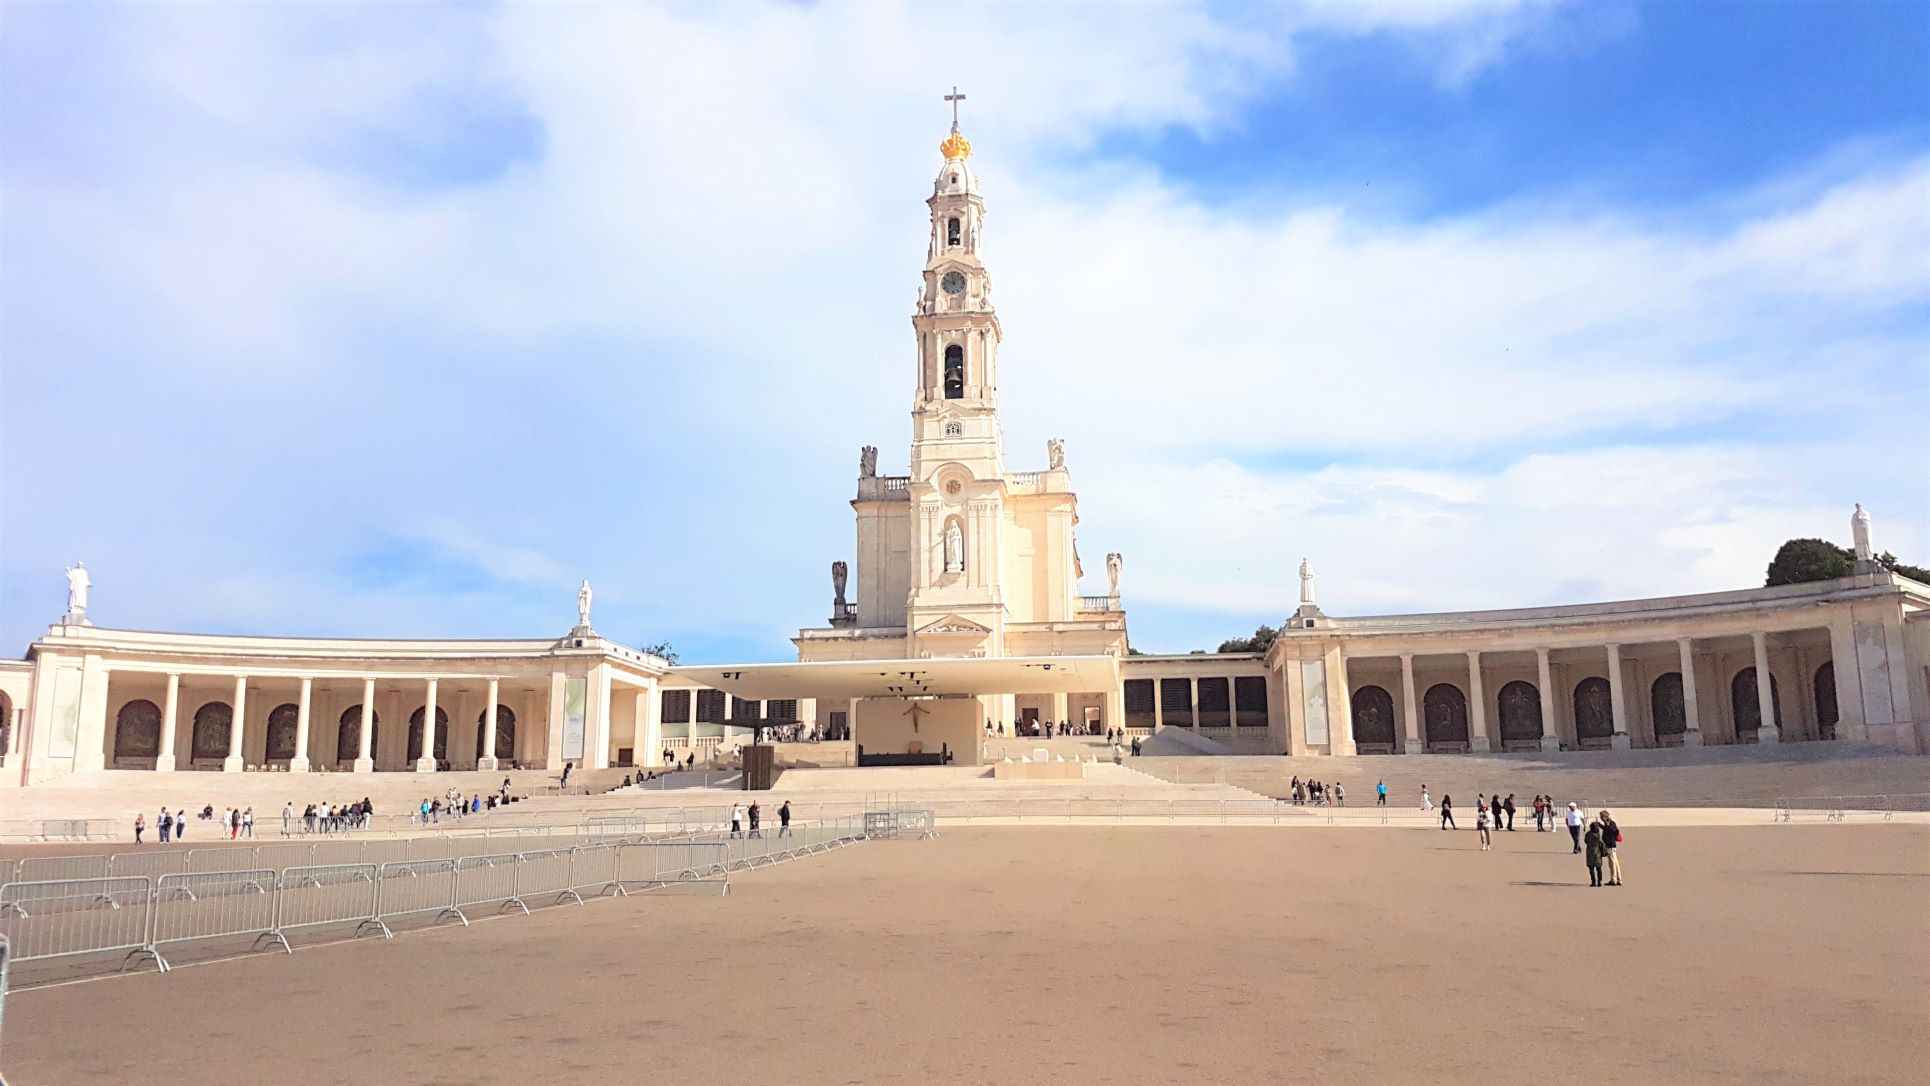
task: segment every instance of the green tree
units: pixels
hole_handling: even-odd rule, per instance
[[[1849,576],[1854,570],[1854,555],[1848,550],[1822,539],[1800,538],[1787,541],[1779,548],[1767,569],[1765,586],[1787,585]]]
[[[1270,625],[1260,625],[1251,637],[1230,639],[1222,642],[1216,651],[1220,653],[1266,652],[1278,636],[1278,631]]]
[[[1930,584],[1930,569],[1902,562],[1891,553],[1886,551],[1876,556],[1875,561],[1885,569],[1921,583]]]
[[[678,662],[678,654],[670,642],[666,640],[654,644],[642,646],[639,651],[662,658],[666,663],[674,665]]]

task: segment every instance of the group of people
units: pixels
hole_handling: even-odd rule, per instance
[[[1345,787],[1339,782],[1335,782],[1331,785],[1312,779],[1303,782],[1295,775],[1290,782],[1291,801],[1294,805],[1335,806],[1345,806]]]
[[[206,805],[194,818],[201,821],[217,821],[215,832],[217,839],[222,831],[229,832],[231,839],[253,835],[253,807],[242,809],[229,808],[223,815],[217,816],[212,805]],[[172,814],[164,805],[158,813],[156,824],[160,844],[185,839],[190,814],[184,806]],[[134,843],[142,843],[147,824],[143,813],[137,812],[133,825]]]
[[[1583,855],[1592,887],[1623,885],[1619,847],[1624,839],[1619,827],[1608,810],[1599,811],[1591,820],[1576,802],[1568,802],[1565,812],[1559,810],[1552,796],[1537,794],[1532,801],[1537,832],[1554,832],[1558,824],[1565,825],[1571,835],[1572,854]],[[1516,805],[1512,792],[1505,797],[1477,793],[1475,829],[1483,852],[1493,848],[1492,832],[1496,830],[1512,831]],[[1439,805],[1441,830],[1456,829],[1451,795],[1443,794]],[[1421,790],[1421,808],[1424,812],[1434,810],[1434,802],[1424,784]]]
[[[361,800],[346,804],[307,804],[300,816],[301,830],[305,834],[345,832],[366,827],[374,812],[372,801],[366,796]],[[292,836],[295,831],[296,812],[291,802],[286,804],[282,813],[282,831],[285,836]]]
[[[1102,736],[1109,743],[1123,742],[1125,735],[1124,728],[1106,727],[1102,729],[1096,724],[1088,721],[1021,720],[1014,727],[1013,737],[1053,738]],[[1005,723],[986,719],[984,734],[988,737],[1006,737],[1007,731]]]
[[[741,802],[734,804],[731,810],[729,836],[734,838],[745,837],[745,828],[748,824],[748,837],[761,838],[761,806],[754,801],[747,806]],[[777,836],[782,837],[791,836],[790,826],[792,815],[789,801],[785,800],[778,810],[780,826]]]

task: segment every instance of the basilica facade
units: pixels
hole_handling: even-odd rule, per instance
[[[1930,587],[1880,568],[1860,506],[1849,521],[1856,570],[1835,580],[1702,594],[1521,609],[1356,617],[1327,615],[1317,602],[1311,565],[1299,562],[1300,604],[1263,652],[1145,656],[1130,649],[1118,552],[1103,557],[1104,593],[1083,593],[1078,506],[1064,442],[1048,441],[1040,461],[1009,464],[998,414],[1001,330],[982,247],[988,209],[955,120],[928,200],[929,237],[914,310],[906,379],[913,396],[905,474],[880,474],[876,446],[863,447],[853,498],[855,552],[833,563],[829,621],[797,632],[795,663],[676,666],[596,632],[587,582],[578,591],[576,624],[564,633],[490,640],[321,638],[141,631],[95,624],[86,569],[69,570],[68,610],[16,660],[0,661],[0,788],[75,779],[107,783],[128,772],[408,772],[662,765],[774,728],[811,738],[808,765],[979,760],[985,736],[1035,734],[1045,724],[1159,737],[1176,752],[1319,755],[1581,751],[1801,742],[1865,743],[1907,754],[1930,754]]]

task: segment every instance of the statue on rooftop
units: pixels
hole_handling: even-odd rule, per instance
[[[76,621],[83,620],[86,612],[91,581],[83,562],[77,561],[74,565],[66,569],[68,588],[67,618]]]
[[[1859,502],[1855,506],[1851,521],[1854,554],[1857,561],[1868,562],[1873,560],[1873,552],[1870,535],[1870,517]]]
[[[877,450],[875,446],[866,445],[861,447],[860,468],[860,479],[874,478],[876,474],[877,460]]]
[[[1309,560],[1304,557],[1299,569],[1299,575],[1301,584],[1300,593],[1300,602],[1303,607],[1310,607],[1316,604],[1315,598],[1314,575]]]
[[[585,579],[581,582],[577,597],[579,616],[579,626],[585,629],[590,628],[590,612],[592,603],[593,593],[589,582]]]
[[[1109,595],[1115,598],[1119,596],[1119,581],[1122,565],[1122,555],[1118,552],[1112,552],[1107,554],[1105,561],[1109,586]]]
[[[1053,438],[1047,441],[1048,461],[1048,470],[1056,470],[1065,467],[1065,452],[1063,439]]]

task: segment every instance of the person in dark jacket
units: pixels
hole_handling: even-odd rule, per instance
[[[1589,825],[1584,836],[1586,866],[1589,874],[1591,888],[1603,886],[1603,865],[1602,826],[1598,821]]]
[[[1489,808],[1493,826],[1499,828],[1502,823],[1502,803],[1500,794],[1497,792],[1490,797]]]
[[[1604,852],[1603,861],[1608,876],[1605,885],[1619,886],[1623,884],[1621,863],[1619,859],[1618,847],[1621,842],[1619,827],[1608,810],[1603,810],[1599,815],[1602,848]]]
[[[1503,809],[1506,815],[1506,822],[1505,829],[1510,832],[1514,831],[1513,821],[1516,811],[1513,793],[1509,793],[1503,804]]]
[[[1453,819],[1451,794],[1444,794],[1440,803],[1441,819],[1441,829],[1445,830],[1456,827]]]

